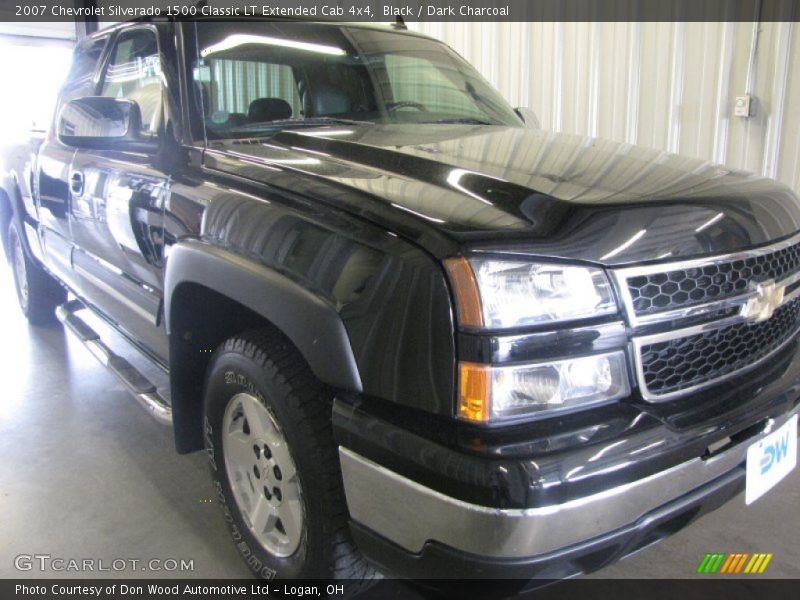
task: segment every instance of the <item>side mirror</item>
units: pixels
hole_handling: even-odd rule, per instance
[[[532,109],[525,107],[519,107],[515,109],[516,114],[521,118],[527,128],[538,129],[542,129],[538,118],[536,114]]]
[[[66,145],[79,148],[117,150],[151,153],[157,152],[158,146],[156,140],[141,135],[142,120],[139,105],[131,100],[95,96],[79,98],[69,101],[61,110],[57,126],[58,141]]]

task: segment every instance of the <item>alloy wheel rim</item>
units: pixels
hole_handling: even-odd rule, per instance
[[[296,551],[305,533],[305,520],[301,488],[296,467],[285,437],[270,410],[251,393],[239,393],[232,397],[226,408],[223,420],[222,441],[227,477],[235,499],[246,524],[259,543],[271,554],[281,557],[289,556]]]

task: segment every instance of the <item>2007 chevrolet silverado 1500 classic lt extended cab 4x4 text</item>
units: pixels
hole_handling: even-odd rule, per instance
[[[39,146],[8,156],[3,177],[2,230],[22,309],[34,323],[56,314],[122,379],[154,417],[173,425],[178,453],[206,450],[219,499],[237,546],[255,573],[265,577],[362,578],[382,570],[406,577],[553,578],[591,571],[664,537],[747,489],[748,502],[766,490],[792,467],[800,392],[800,204],[791,190],[769,179],[650,149],[540,130],[525,111],[514,111],[475,71],[444,44],[410,32],[369,26],[283,21],[124,22],[80,41],[50,129]],[[170,375],[170,394],[162,393],[89,327],[86,314],[101,318]]]

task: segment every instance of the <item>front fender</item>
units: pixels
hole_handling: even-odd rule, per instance
[[[261,316],[283,332],[296,346],[319,380],[337,389],[362,392],[362,382],[346,330],[339,315],[331,302],[313,293],[280,272],[222,248],[193,239],[186,239],[172,246],[167,263],[165,279],[165,316],[167,332],[172,336],[173,310],[172,302],[179,287],[187,283],[203,286],[233,300]]]

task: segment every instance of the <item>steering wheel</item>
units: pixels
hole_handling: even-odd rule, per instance
[[[402,108],[413,108],[419,111],[423,112],[427,112],[427,108],[422,104],[417,102],[411,101],[399,101],[397,102],[387,103],[386,106],[387,112],[391,112],[390,113]]]

